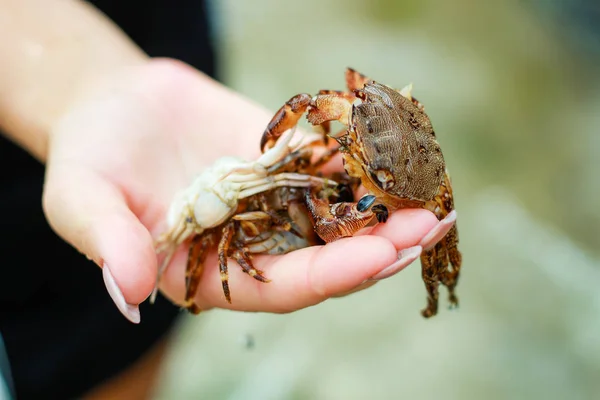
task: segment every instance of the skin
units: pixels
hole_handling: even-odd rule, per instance
[[[158,267],[152,241],[164,228],[164,215],[175,191],[188,185],[195,173],[222,155],[231,154],[252,159],[260,154],[259,141],[272,113],[177,60],[149,58],[111,22],[84,2],[52,0],[3,0],[0,7],[0,126],[10,138],[47,167],[43,199],[44,212],[53,229],[66,241],[101,267],[108,266],[115,284],[109,292],[123,313],[125,302],[131,313],[151,294]],[[237,295],[230,305],[223,296],[215,252],[209,254],[196,302],[202,309],[221,308],[270,312],[291,312],[370,285],[363,283],[395,262],[399,251],[418,244],[438,223],[436,217],[427,210],[404,210],[394,213],[386,224],[367,229],[355,237],[278,256],[259,256],[254,263],[272,282],[265,285],[244,275],[240,268],[231,267],[230,287]],[[181,248],[162,280],[161,291],[174,302],[183,304],[186,249]]]

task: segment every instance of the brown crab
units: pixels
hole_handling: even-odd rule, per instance
[[[451,183],[442,152],[429,119],[422,104],[411,95],[411,85],[399,91],[375,81],[348,67],[345,74],[348,91],[322,90],[315,96],[303,93],[293,97],[276,113],[263,134],[260,147],[264,151],[272,147],[283,133],[297,124],[301,116],[306,113],[308,121],[313,125],[322,127],[326,135],[334,138],[338,142],[345,169],[351,177],[359,178],[369,194],[376,196],[377,204],[368,206],[379,222],[386,222],[389,212],[402,208],[424,208],[430,210],[441,220],[448,216],[454,209]],[[458,232],[455,224],[445,237],[431,249],[425,249],[421,256],[422,276],[428,295],[428,304],[421,314],[427,318],[436,314],[438,307],[438,287],[440,282],[448,288],[451,308],[458,305],[455,289],[460,271],[462,257],[458,247]],[[307,202],[318,234],[326,243],[342,237],[350,236],[370,222],[365,218],[355,219],[344,212],[351,206],[363,211],[360,201],[354,204],[330,204],[307,191]],[[340,134],[330,135],[330,125],[331,121],[339,121],[346,127]]]

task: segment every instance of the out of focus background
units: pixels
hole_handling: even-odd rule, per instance
[[[350,66],[383,83],[400,88],[412,81],[415,96],[425,104],[444,152],[453,179],[464,264],[458,288],[460,309],[447,311],[446,291],[442,289],[440,314],[426,321],[418,313],[426,303],[419,262],[400,274],[366,291],[285,316],[214,311],[184,320],[171,352],[157,399],[188,398],[240,400],[297,399],[600,399],[600,48],[600,3],[592,0],[530,0],[493,2],[425,0],[305,0],[297,3],[274,0],[213,1],[224,83],[274,110],[295,93],[344,88],[344,67]]]

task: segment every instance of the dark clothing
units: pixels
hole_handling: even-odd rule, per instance
[[[138,325],[132,324],[119,313],[106,291],[100,269],[53,233],[45,219],[41,206],[44,166],[0,135],[0,210],[2,214],[3,238],[0,242],[1,265],[0,286],[0,330],[6,346],[18,399],[38,398],[49,399],[75,398],[130,366],[171,329],[180,313],[179,308],[159,296],[155,305],[141,304],[142,323]],[[206,7],[202,0],[181,0],[173,3],[166,0],[99,0],[91,2],[112,19],[150,56],[178,58],[214,77],[216,68]]]

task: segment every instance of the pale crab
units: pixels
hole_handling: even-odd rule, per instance
[[[218,256],[221,281],[226,300],[231,303],[231,296],[228,278],[228,258],[234,259],[245,273],[262,282],[269,282],[262,272],[254,268],[251,254],[283,254],[296,249],[323,243],[313,230],[305,204],[305,191],[311,189],[326,201],[340,201],[343,194],[352,193],[348,186],[351,181],[346,174],[337,174],[336,180],[319,177],[316,170],[331,157],[327,151],[314,163],[310,142],[322,139],[305,133],[303,139],[308,139],[308,145],[290,145],[295,132],[294,127],[285,132],[273,146],[254,161],[247,161],[233,157],[222,157],[197,176],[190,186],[177,193],[167,213],[167,229],[155,243],[157,254],[165,254],[159,268],[156,287],[149,301],[154,302],[161,277],[179,246],[189,241],[184,307],[193,313],[201,312],[194,300],[201,278],[207,253],[218,242]],[[353,219],[370,217],[372,213],[368,208],[374,202],[363,201],[360,206],[350,207],[347,212],[354,215]]]
[[[386,222],[389,212],[402,208],[425,208],[433,212],[440,221],[455,212],[451,183],[441,149],[423,105],[412,96],[412,85],[397,90],[374,81],[352,69],[348,68],[345,75],[348,91],[321,90],[315,97],[305,93],[296,95],[286,102],[270,122],[261,139],[261,150],[267,151],[277,144],[282,133],[296,125],[302,115],[306,114],[309,123],[323,128],[324,132],[338,142],[345,169],[350,176],[359,179],[370,196],[376,196],[376,203],[368,210],[381,222]],[[421,255],[422,275],[428,295],[428,305],[421,313],[427,318],[436,314],[438,309],[438,287],[440,282],[448,288],[451,308],[458,305],[455,289],[459,275],[462,259],[458,246],[458,230],[454,225],[444,238],[431,249],[425,249]],[[369,223],[371,218],[355,218],[344,210],[359,204],[331,204],[314,196],[311,191],[307,191],[307,202],[317,233],[327,242],[352,235]],[[342,132],[334,135],[329,134],[331,121],[339,121],[346,127]]]

